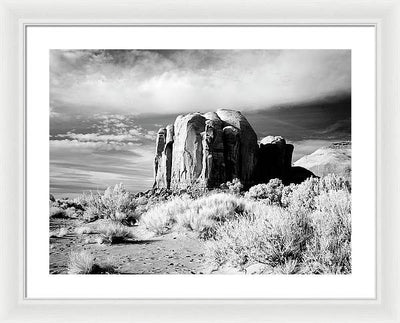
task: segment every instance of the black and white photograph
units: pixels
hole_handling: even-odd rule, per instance
[[[49,114],[50,114],[49,153],[50,158],[49,235],[49,274],[75,275],[92,274],[157,274],[212,275],[216,274],[257,275],[347,275],[352,273],[351,164],[351,50],[343,49],[131,49],[50,49]]]

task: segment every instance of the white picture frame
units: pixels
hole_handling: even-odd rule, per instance
[[[151,1],[144,3],[132,2],[88,1],[83,7],[79,1],[65,1],[49,2],[23,0],[23,1],[0,1],[0,44],[1,60],[0,64],[1,148],[0,176],[1,180],[0,197],[2,228],[0,239],[2,249],[0,267],[0,316],[3,321],[55,322],[88,321],[92,320],[117,322],[122,321],[170,322],[209,321],[229,322],[236,321],[316,321],[382,321],[397,322],[400,318],[398,306],[400,295],[399,284],[399,238],[396,231],[399,227],[399,220],[396,216],[400,211],[396,201],[399,173],[396,167],[399,161],[398,135],[397,126],[400,117],[398,112],[399,102],[400,50],[400,3],[395,1],[379,3],[375,1],[342,1],[330,4],[323,1],[293,1],[265,3],[261,1],[253,1],[247,4],[236,1],[228,3],[222,1],[185,3],[181,1],[174,1],[164,4]],[[282,300],[256,301],[232,300],[228,301],[194,300],[183,301],[151,300],[141,301],[73,300],[69,301],[33,300],[23,299],[23,263],[24,171],[24,99],[22,95],[25,85],[23,81],[23,30],[26,23],[71,24],[138,24],[142,23],[163,24],[169,23],[228,24],[374,24],[377,29],[377,189],[377,296],[376,300],[326,301],[320,300],[286,301]]]

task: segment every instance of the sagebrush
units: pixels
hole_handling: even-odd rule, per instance
[[[98,219],[108,219],[116,221],[124,221],[128,219],[137,218],[138,214],[134,211],[136,211],[137,204],[131,193],[127,192],[122,184],[118,184],[113,187],[109,187],[102,193],[95,193],[91,192],[88,194],[83,194],[77,199],[85,208],[84,216],[86,220]]]
[[[217,266],[229,263],[242,268],[255,263],[265,264],[265,273],[306,274],[346,274],[351,273],[351,197],[350,188],[347,182],[339,177],[331,175],[321,179],[312,178],[298,185],[292,185],[282,190],[281,207],[275,206],[270,203],[276,196],[276,190],[271,191],[273,196],[264,196],[266,190],[262,190],[262,194],[267,203],[260,200],[250,207],[245,207],[246,211],[243,216],[218,226],[215,233],[215,239],[207,242],[207,255],[210,262]]]
[[[348,181],[338,176],[330,175],[323,178],[311,178],[298,185],[284,186],[280,180],[274,179],[268,183],[254,186],[242,197],[238,191],[211,193],[198,198],[187,196],[176,197],[166,202],[157,204],[142,215],[141,225],[158,235],[167,233],[173,230],[186,230],[196,232],[200,238],[206,240],[207,258],[210,263],[218,267],[228,264],[243,269],[255,263],[265,265],[265,273],[303,274],[307,273],[320,274],[324,273],[337,274],[351,273],[351,187]]]

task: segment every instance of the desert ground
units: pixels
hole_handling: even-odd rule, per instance
[[[85,224],[80,220],[51,219],[50,224],[51,230],[57,230],[60,228],[65,228],[69,231],[62,237],[54,236],[50,238],[50,274],[68,274],[68,257],[64,256],[72,249],[83,250],[89,253],[97,263],[103,264],[112,263],[115,271],[119,274],[200,274],[205,273],[204,258],[204,248],[201,243],[193,234],[187,233],[172,233],[157,237],[152,237],[145,233],[141,232],[138,226],[132,227],[132,232],[138,237],[142,237],[138,240],[126,241],[116,244],[111,245],[99,244],[95,241],[99,234],[91,234],[79,235],[74,230]]]

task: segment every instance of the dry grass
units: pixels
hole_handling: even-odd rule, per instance
[[[66,228],[59,228],[58,230],[50,231],[50,235],[49,233],[50,238],[55,237],[59,238],[63,237],[68,234],[68,229]]]
[[[95,263],[93,256],[84,250],[72,252],[69,257],[68,268],[68,274],[80,275],[85,274],[104,274],[115,273],[113,266],[109,264],[105,264],[99,265]]]
[[[164,234],[170,231],[173,226],[176,222],[176,214],[179,214],[185,212],[190,204],[193,200],[186,196],[181,197],[176,197],[166,202],[158,204],[149,209],[146,213],[143,214],[140,220],[140,224],[150,231],[158,235]]]
[[[71,274],[92,274],[94,265],[94,260],[93,258],[88,252],[84,251],[80,251],[78,252],[71,252],[70,257],[69,255],[68,269],[68,273]]]
[[[101,224],[97,229],[100,234],[102,239],[102,243],[116,244],[134,240],[136,238],[132,231],[130,227],[125,226],[118,222],[110,221],[111,222]]]
[[[76,227],[74,231],[77,235],[79,235],[95,233],[95,229],[94,231],[93,228],[87,226],[84,226],[80,227]]]
[[[186,229],[190,231],[195,231],[201,235],[206,234],[206,236],[212,231],[212,227],[217,223],[225,221],[231,218],[234,218],[243,212],[245,205],[245,200],[239,196],[227,193],[217,193],[194,199],[192,199],[186,196],[182,197],[177,197],[167,202],[156,205],[143,214],[140,221],[141,225],[145,226],[148,230],[156,234],[161,235],[169,232],[173,229]]]

